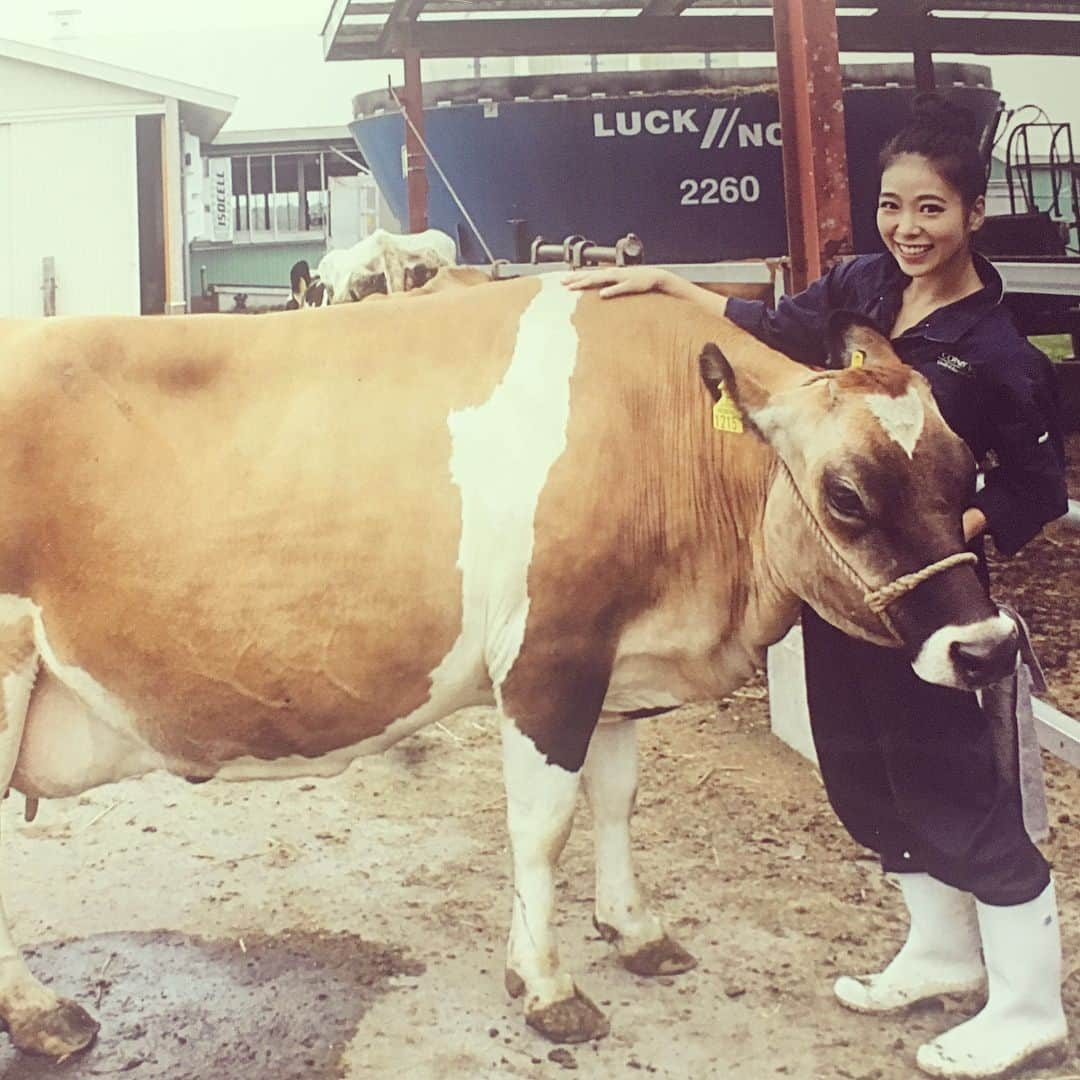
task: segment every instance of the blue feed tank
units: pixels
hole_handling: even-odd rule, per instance
[[[537,234],[556,242],[573,233],[607,245],[631,231],[642,237],[649,262],[695,262],[774,256],[787,252],[778,99],[773,68],[512,77],[428,83],[424,91],[425,141],[496,257],[520,261]],[[906,121],[914,95],[912,65],[854,65],[843,68],[845,121],[856,252],[875,251],[879,245],[874,221],[880,147]],[[404,121],[386,90],[354,97],[351,131],[394,215],[405,224],[408,210],[403,165]],[[1001,104],[985,66],[941,63],[934,69],[943,94],[974,113],[987,159]],[[483,249],[435,170],[428,164],[429,222],[457,239],[463,262],[486,262]]]

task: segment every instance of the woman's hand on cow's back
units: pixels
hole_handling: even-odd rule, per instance
[[[563,276],[562,283],[572,290],[599,289],[599,295],[604,298],[655,291],[675,295],[684,295],[687,282],[670,271],[660,268],[647,266],[609,267],[573,271]]]
[[[709,291],[666,269],[648,266],[614,267],[609,266],[571,272],[563,276],[562,283],[571,290],[597,289],[600,297],[606,299],[620,296],[656,292],[691,301],[712,314],[725,316],[727,298],[720,294]]]

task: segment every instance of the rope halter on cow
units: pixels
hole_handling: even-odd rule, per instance
[[[786,465],[781,460],[780,471],[787,479],[796,496],[796,501],[814,534],[837,564],[860,589],[867,607],[876,615],[889,634],[899,646],[905,642],[887,611],[887,607],[926,581],[947,570],[959,565],[977,562],[977,556],[969,551],[955,552],[917,571],[903,575],[886,585],[872,589],[855,568],[851,566],[822,528]]]

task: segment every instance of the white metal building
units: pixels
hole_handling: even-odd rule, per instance
[[[243,131],[225,129],[211,144],[202,146],[205,216],[201,226],[189,221],[192,300],[195,310],[232,310],[233,299],[241,296],[248,310],[285,303],[289,297],[290,267],[301,259],[314,269],[328,248],[348,248],[378,227],[393,227],[393,220],[344,123],[338,126]]]
[[[236,105],[233,97],[33,45],[0,39],[0,316],[96,313],[174,313],[186,310],[189,291],[186,251],[189,219],[202,217],[200,144],[212,140]]]

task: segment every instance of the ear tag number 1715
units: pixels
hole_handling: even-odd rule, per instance
[[[720,395],[713,408],[713,425],[715,430],[731,434],[742,434],[744,430],[743,422],[739,408],[730,397],[722,380],[718,385],[718,390]]]

